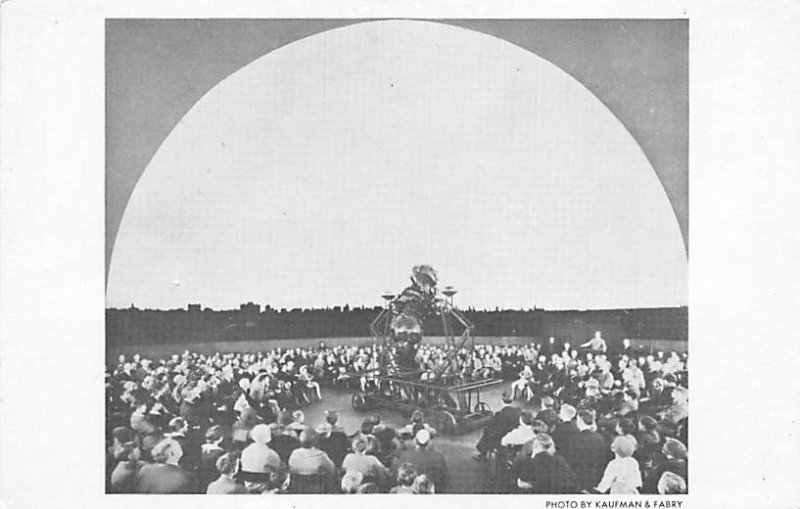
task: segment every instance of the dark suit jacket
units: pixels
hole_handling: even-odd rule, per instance
[[[574,421],[570,421],[568,422],[558,422],[555,427],[551,435],[555,445],[556,453],[565,456],[568,454],[568,449],[580,431]]]
[[[296,436],[282,433],[273,435],[270,443],[270,447],[277,452],[280,458],[283,463],[288,463],[289,458],[294,450],[300,447],[300,443]]]
[[[494,415],[488,426],[494,434],[501,436],[501,437],[518,426],[521,410],[516,407],[508,405],[504,407]]]
[[[559,455],[551,455],[545,452],[541,452],[535,456],[519,462],[515,467],[518,478],[532,485],[532,493],[539,494],[569,494],[580,493],[581,489],[577,476],[563,458]]]
[[[404,463],[410,463],[415,466],[419,474],[425,473],[433,482],[437,493],[446,492],[448,481],[448,473],[446,463],[444,457],[440,452],[426,448],[414,447],[416,448],[404,451],[393,461],[393,471],[396,472],[399,466]]]
[[[575,435],[564,456],[566,461],[577,475],[582,489],[589,489],[597,486],[601,479],[608,461],[609,449],[606,442],[600,434],[594,431],[584,430]]]

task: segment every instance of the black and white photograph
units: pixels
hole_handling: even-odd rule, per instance
[[[479,2],[468,0],[281,1],[13,0],[0,3],[0,509],[48,507],[257,507],[262,494],[278,509],[347,509],[373,501],[388,509],[409,505],[399,494],[433,495],[410,502],[422,508],[652,509],[799,508],[800,356],[796,320],[800,299],[800,230],[797,226],[800,155],[799,5],[795,0],[716,2],[675,1]]]
[[[106,401],[107,493],[289,493],[687,494],[688,487],[688,20],[168,20],[114,19],[106,24],[106,237],[108,276],[106,300]]]

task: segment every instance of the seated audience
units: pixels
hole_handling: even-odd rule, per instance
[[[106,376],[106,488],[109,493],[239,493],[266,494],[318,492],[387,492],[395,481],[389,469],[405,480],[392,491],[402,493],[449,492],[447,463],[459,460],[448,444],[445,456],[430,443],[435,432],[418,409],[412,414],[410,423],[396,431],[377,415],[368,415],[349,437],[334,409],[325,413],[324,422],[313,431],[300,407],[315,405],[324,390],[382,389],[379,381],[368,373],[383,348],[320,345],[246,353],[184,353],[153,359],[140,355],[123,356],[108,365]],[[595,488],[613,493],[681,493],[686,491],[688,418],[688,356],[669,351],[648,355],[624,349],[607,353],[599,340],[581,352],[563,344],[477,345],[472,349],[421,344],[414,361],[420,367],[417,376],[433,382],[469,382],[486,377],[503,377],[511,386],[521,372],[532,375],[514,386],[518,393],[524,384],[535,390],[524,412],[515,406],[510,392],[503,393],[503,407],[487,422],[476,445],[479,461],[497,450],[497,461],[472,467],[485,472],[480,485],[465,486],[462,478],[454,491],[521,491],[535,493],[578,493]],[[422,391],[417,395],[421,407],[436,395]],[[439,372],[454,357],[462,368]],[[403,465],[414,470],[409,478],[400,475]],[[635,470],[644,482],[638,487]],[[335,473],[349,477],[346,484]],[[354,383],[349,389],[336,384]],[[320,475],[329,481],[314,481]]]

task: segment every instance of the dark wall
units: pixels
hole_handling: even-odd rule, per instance
[[[363,337],[369,335],[369,325],[382,308],[351,308],[347,306],[322,309],[308,309],[278,310],[268,307],[262,311],[258,305],[248,304],[237,310],[218,311],[191,305],[190,310],[173,310],[107,309],[106,314],[107,345],[150,345],[174,343],[248,341],[336,337]],[[466,316],[475,326],[474,335],[501,337],[555,337],[574,343],[586,341],[598,329],[607,340],[619,341],[623,338],[657,338],[686,341],[688,328],[688,309],[672,308],[587,311],[505,310],[464,310]],[[443,335],[441,318],[432,318],[423,325],[427,336]]]

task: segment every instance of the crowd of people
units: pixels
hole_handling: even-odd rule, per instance
[[[330,493],[403,493],[424,494],[448,492],[451,484],[446,457],[435,447],[436,430],[426,423],[422,412],[416,412],[407,427],[396,429],[369,414],[355,431],[341,428],[335,409],[327,412],[322,422],[306,422],[302,407],[324,398],[329,386],[363,390],[377,381],[373,378],[381,353],[379,348],[319,345],[313,348],[276,349],[264,352],[203,354],[188,352],[162,359],[123,356],[106,371],[107,491],[115,493],[199,493],[222,494]],[[504,405],[488,422],[477,445],[476,460],[485,462],[486,477],[493,480],[492,492],[539,493],[684,493],[687,481],[688,375],[686,354],[635,351],[627,340],[617,351],[609,352],[599,333],[591,341],[574,347],[552,337],[541,344],[511,345],[479,345],[454,352],[446,346],[420,345],[415,356],[420,379],[429,381],[440,375],[463,379],[502,378],[510,382],[503,396]],[[456,373],[443,368],[457,365]]]

